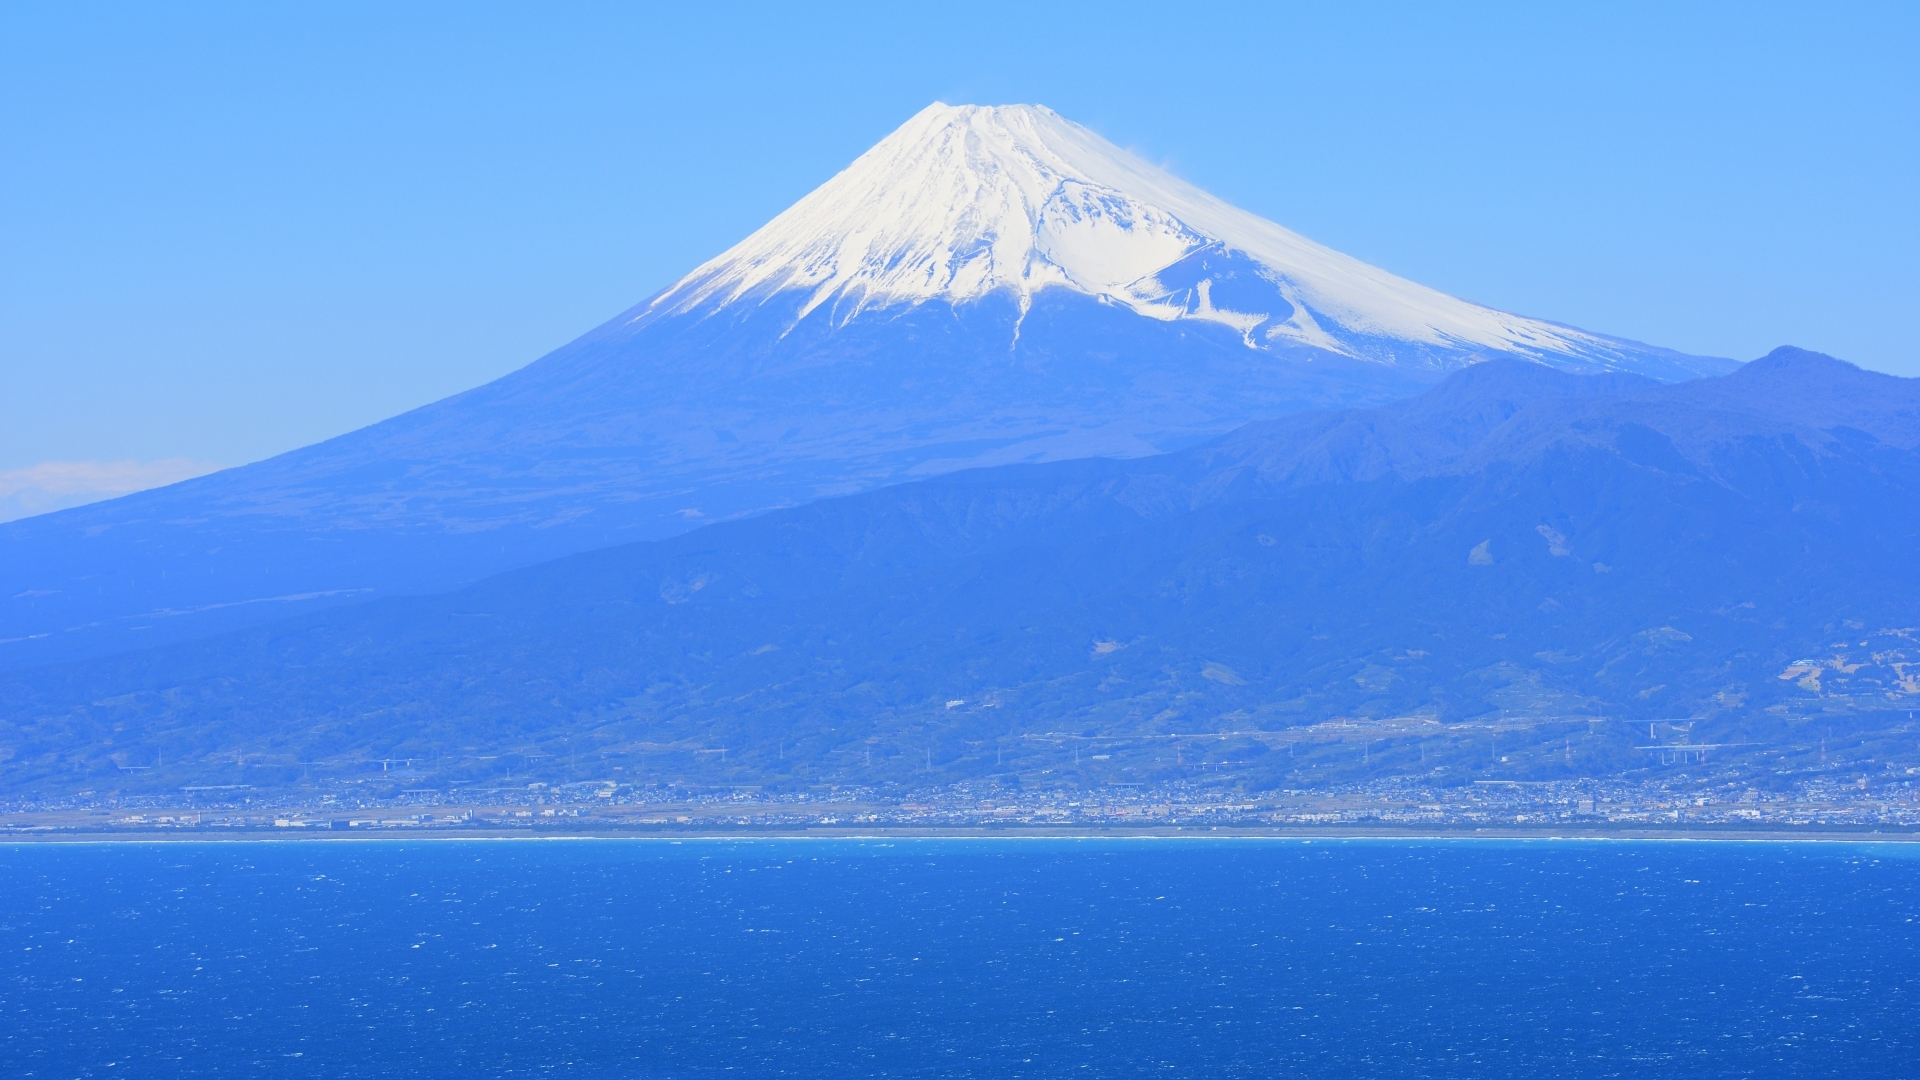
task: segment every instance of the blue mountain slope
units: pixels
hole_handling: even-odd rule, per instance
[[[1504,354],[1570,370],[1636,372],[1671,381],[1729,369],[1730,362],[1682,355],[1490,310],[1393,277],[1221,203],[1042,109],[935,108],[923,113],[818,191],[672,288],[523,370],[493,383],[320,445],[161,490],[0,526],[0,670],[181,640],[371,596],[442,589],[514,566],[629,540],[661,538],[709,522],[959,469],[1017,462],[1149,455],[1194,444],[1251,421],[1309,408],[1376,404],[1409,394],[1476,360]]]
[[[151,755],[177,762],[171,781],[243,752],[269,780],[292,761],[438,755],[464,769],[505,752],[551,753],[564,739],[618,762],[728,745],[733,782],[846,779],[849,748],[876,746],[910,780],[903,747],[922,746],[953,775],[993,773],[1008,740],[1062,732],[1152,750],[1154,736],[1228,731],[1256,757],[1262,737],[1330,721],[1424,726],[1436,762],[1483,746],[1489,723],[1538,771],[1571,767],[1574,732],[1593,744],[1586,772],[1639,765],[1626,722],[1699,716],[1702,735],[1784,754],[1811,716],[1873,732],[1896,731],[1919,702],[1920,382],[1876,375],[1815,355],[1784,349],[1727,377],[1668,386],[1620,376],[1579,377],[1513,361],[1478,365],[1415,399],[1386,407],[1287,417],[1170,456],[979,469],[517,570],[445,596],[385,600],[199,643],[13,676],[0,685],[9,786],[24,786]],[[1298,754],[1262,760],[1270,782],[1309,782]]]

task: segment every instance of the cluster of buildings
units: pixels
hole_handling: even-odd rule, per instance
[[[1920,830],[1920,769],[1880,776],[1815,774],[1766,791],[1739,777],[1681,776],[1659,780],[1480,781],[1443,787],[1392,779],[1310,790],[1249,791],[1196,781],[1087,788],[1014,789],[989,783],[960,783],[924,790],[828,786],[803,790],[705,789],[673,784],[628,785],[610,781],[408,790],[383,800],[338,790],[295,802],[234,787],[196,791],[190,799],[98,798],[91,791],[53,802],[0,805],[0,835],[25,833],[274,830],[292,832],[475,831],[611,832],[873,830],[1181,830],[1191,828],[1292,831],[1334,828],[1392,832],[1483,830],[1673,831]]]

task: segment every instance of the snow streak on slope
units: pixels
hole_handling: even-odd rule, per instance
[[[1468,303],[1362,263],[1223,202],[1040,106],[950,106],[936,103],[918,114],[836,176],[730,250],[694,271],[641,311],[635,321],[698,312],[804,289],[801,318],[823,307],[840,324],[869,309],[942,300],[956,304],[1008,289],[1025,305],[1038,290],[1058,286],[1097,296],[1158,320],[1197,319],[1231,325],[1251,347],[1308,346],[1365,359],[1399,362],[1438,351],[1466,355],[1487,349],[1624,367],[1614,340]]]

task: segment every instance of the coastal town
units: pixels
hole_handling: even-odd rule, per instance
[[[887,832],[974,833],[1145,833],[1222,830],[1231,832],[1441,834],[1480,831],[1589,834],[1663,832],[1920,834],[1920,769],[1876,777],[1853,775],[1803,778],[1778,790],[1763,790],[1736,779],[1684,775],[1653,781],[1479,781],[1442,788],[1393,779],[1324,789],[1252,792],[1194,782],[1078,789],[1014,789],[992,784],[960,783],[924,791],[844,786],[795,791],[699,789],[675,784],[626,785],[613,781],[413,789],[382,800],[356,794],[349,784],[302,801],[257,796],[239,784],[185,790],[178,795],[102,798],[83,791],[68,799],[0,805],[0,837],[69,837],[109,834],[192,837],[250,834],[468,834],[639,835]]]

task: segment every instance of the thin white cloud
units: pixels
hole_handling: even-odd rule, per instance
[[[107,499],[177,482],[219,470],[224,466],[190,459],[176,458],[152,461],[123,460],[117,461],[46,462],[12,471],[0,471],[0,523]]]

